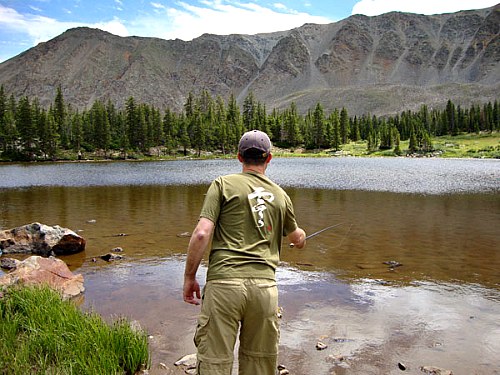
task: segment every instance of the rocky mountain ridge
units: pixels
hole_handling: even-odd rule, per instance
[[[0,64],[0,82],[7,92],[18,96],[38,97],[42,105],[48,105],[55,98],[56,88],[60,85],[66,102],[78,108],[88,108],[95,100],[111,101],[121,108],[130,96],[163,109],[181,110],[189,92],[197,93],[206,88],[212,96],[221,95],[225,100],[233,93],[241,103],[250,92],[269,109],[287,107],[294,101],[302,114],[320,101],[326,111],[346,106],[350,114],[393,114],[405,109],[418,109],[422,103],[441,108],[450,99],[461,105],[497,100],[500,89],[500,4],[491,8],[430,16],[393,12],[374,17],[355,15],[341,21],[325,25],[309,24],[288,31],[251,35],[217,35],[205,34],[191,41],[138,37],[119,37],[97,29],[81,28],[72,29],[13,58]]]

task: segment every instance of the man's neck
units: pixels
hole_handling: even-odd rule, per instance
[[[258,165],[253,165],[243,164],[243,165],[242,169],[243,173],[248,172],[253,172],[265,175],[266,165],[268,164]]]

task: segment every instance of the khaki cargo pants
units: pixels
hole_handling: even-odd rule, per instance
[[[202,306],[194,339],[197,350],[199,375],[230,375],[232,371],[234,348],[239,328],[240,329],[239,365],[239,375],[276,375],[279,334],[279,326],[277,314],[278,302],[278,293],[276,282],[268,279],[222,279],[208,281],[203,291],[203,297]]]

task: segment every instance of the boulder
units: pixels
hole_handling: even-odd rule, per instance
[[[0,278],[0,287],[13,285],[21,283],[27,285],[39,285],[43,284],[47,285],[51,288],[60,292],[63,298],[67,299],[81,294],[84,290],[83,281],[83,275],[79,274],[73,274],[69,269],[65,262],[60,259],[52,257],[47,258],[39,256],[30,256],[30,257],[18,263],[15,269]]]
[[[8,230],[0,231],[0,249],[4,254],[15,253],[30,253],[47,257],[51,255],[64,255],[77,253],[83,251],[86,243],[85,239],[69,229],[58,226],[49,226],[35,222],[30,224]]]

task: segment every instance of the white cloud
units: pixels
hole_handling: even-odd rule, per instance
[[[127,36],[128,32],[126,28],[120,20],[116,19],[106,22],[87,24],[72,22],[62,22],[55,19],[39,15],[25,14],[19,14],[16,10],[0,5],[0,28],[12,33],[16,33],[30,40],[33,45],[49,40],[59,35],[68,29],[80,26],[86,26],[101,29],[112,33],[116,35]]]
[[[465,10],[487,8],[495,5],[499,0],[420,0],[416,1],[400,0],[361,0],[353,6],[352,14],[363,14],[369,16],[374,16],[393,11],[397,11],[431,15],[430,14],[450,13]]]
[[[120,19],[116,18],[111,21],[87,25],[87,26],[100,29],[119,36],[127,36],[130,34],[129,33],[126,27]]]
[[[150,3],[153,8],[160,9],[166,9],[166,8],[163,4],[152,2]]]
[[[200,2],[204,6],[197,6],[182,2],[176,3],[177,8],[167,7],[157,16],[141,16],[133,21],[128,30],[135,35],[160,37],[166,39],[173,39],[178,38],[186,40],[190,40],[205,33],[209,33],[221,35],[236,34],[252,34],[292,29],[301,26],[305,23],[328,23],[333,21],[323,16],[315,16],[290,9],[281,3],[277,3],[273,5],[277,10],[264,7],[256,3],[249,2],[245,3],[221,0],[205,0]],[[157,3],[150,3],[158,10]]]

